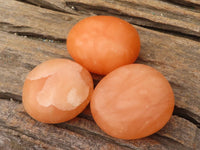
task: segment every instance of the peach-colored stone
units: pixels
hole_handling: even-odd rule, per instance
[[[139,36],[135,28],[130,24],[122,19],[111,16],[93,16],[84,19],[77,23],[70,31],[67,38],[67,47],[68,51],[75,61],[76,61],[82,65],[91,72],[104,75],[121,66],[124,65],[133,63],[137,58],[139,54],[140,48],[140,41]]]
[[[86,107],[89,102],[90,95],[93,89],[93,81],[91,76],[87,70],[77,63],[70,60],[64,59],[54,59],[45,62],[39,65],[30,72],[24,84],[23,91],[23,103],[26,110],[33,118],[42,122],[52,123],[56,123],[66,121],[73,118],[77,115]]]
[[[136,139],[148,136],[156,132],[162,128],[167,122],[170,118],[172,114],[174,107],[174,97],[172,89],[170,85],[163,75],[151,67],[145,65],[139,64],[131,64],[119,68],[110,73],[104,78],[102,79],[94,90],[91,102],[91,111],[94,119],[101,129],[111,136],[123,139]]]

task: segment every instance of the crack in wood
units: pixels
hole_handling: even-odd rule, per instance
[[[7,30],[8,28],[20,30],[23,29],[21,30],[26,29],[30,29],[30,27],[22,25],[16,25],[6,22],[0,22],[0,29],[5,32],[7,32]]]
[[[200,5],[197,3],[195,3],[192,1],[180,0],[182,1],[178,0],[159,0],[162,1],[169,3],[174,4],[181,7],[186,8],[192,11],[199,12],[200,12]]]
[[[19,36],[25,36],[32,39],[42,39],[45,43],[46,41],[49,42],[53,42],[62,43],[66,43],[66,39],[56,38],[51,36],[40,34],[35,33],[31,32],[19,32],[21,31],[17,32],[13,32],[11,31],[7,33],[15,34]]]
[[[5,32],[13,34],[24,37],[27,37],[33,39],[37,39],[41,40],[45,42],[51,42],[62,43],[66,43],[66,39],[58,38],[52,36],[46,35],[30,32],[20,31],[19,29],[23,30],[24,29],[29,29],[32,27],[26,26],[22,26],[24,25],[18,26],[20,25],[14,25],[10,23],[4,22],[0,22],[0,26],[1,24],[0,29],[1,29]],[[11,31],[8,30],[7,32],[8,27],[9,28],[11,28]],[[16,29],[16,31],[12,31],[12,29]]]
[[[23,63],[24,68],[28,69],[26,70],[31,70],[35,68],[37,66],[29,63]]]
[[[32,5],[47,9],[54,11],[65,13],[73,14],[75,13],[72,13],[63,9],[60,8],[54,5],[53,5],[50,3],[46,1],[34,0],[17,0],[15,1],[22,2],[23,3]]]
[[[76,11],[81,11],[82,13],[86,13],[87,15],[87,13],[92,11],[96,12],[94,14],[98,15],[102,15],[102,12],[106,14],[121,15],[122,15],[124,14],[119,11],[115,9],[109,8],[102,6],[92,6],[92,7],[89,5],[79,2],[74,2],[66,1],[66,3],[65,3],[67,7],[72,8],[74,7]],[[98,14],[98,12],[99,10],[100,14]]]
[[[178,116],[185,119],[189,121],[195,125],[198,127],[196,128],[200,128],[200,122],[199,122],[192,117],[192,116],[196,115],[192,113],[188,110],[182,108],[176,107],[178,106],[175,106],[173,114],[174,115]],[[199,117],[198,115],[197,117]]]
[[[37,5],[26,0],[14,0],[20,2],[27,4],[28,4],[36,6],[40,6],[38,5]]]
[[[22,96],[7,92],[0,92],[0,99],[2,99],[10,101],[14,101],[18,103],[21,103],[22,99]]]
[[[85,113],[81,113],[77,116],[80,118],[82,118],[90,121],[94,121],[93,117],[89,115],[83,114]]]
[[[171,145],[173,148],[169,148],[167,149],[180,150],[192,150],[188,147],[184,147],[186,146],[184,145],[181,143],[180,143],[177,141],[168,137],[160,135],[161,134],[156,133],[150,137],[153,139],[158,140],[162,143],[167,146],[168,146],[170,145],[166,144],[170,142],[175,144]],[[178,143],[178,148],[177,146]]]
[[[6,26],[7,27],[12,26],[14,28],[29,28],[31,27],[20,25],[14,25],[10,23],[6,22],[2,22],[0,21],[1,28],[3,27],[1,26]]]
[[[170,34],[176,36],[183,38],[185,38],[199,42],[200,38],[200,37],[193,35],[189,35],[182,32],[180,32],[176,30],[170,30],[166,28],[166,29],[151,27],[153,26],[149,27],[151,26],[141,25],[139,25],[139,26],[152,30],[162,33]],[[177,27],[174,26],[172,26],[170,27],[175,29]],[[171,25],[166,25],[169,26]],[[161,23],[160,25],[162,25]]]

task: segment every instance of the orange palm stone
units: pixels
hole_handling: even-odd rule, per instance
[[[136,139],[145,137],[151,135],[159,130],[167,123],[171,116],[174,108],[174,97],[172,89],[170,85],[163,75],[151,67],[145,65],[139,64],[130,64],[119,68],[110,73],[102,79],[94,90],[90,105],[92,114],[95,121],[100,128],[104,131],[111,136],[118,138],[125,139]]]

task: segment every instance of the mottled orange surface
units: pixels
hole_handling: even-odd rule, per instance
[[[92,114],[95,121],[101,129],[111,136],[123,139],[136,139],[148,136],[158,131],[167,123],[171,116],[174,108],[174,97],[172,89],[170,85],[163,75],[151,67],[145,65],[139,64],[131,64],[119,68],[108,74],[106,77],[102,79],[94,90],[90,105]]]
[[[93,16],[84,19],[77,23],[70,31],[67,38],[67,47],[68,51],[75,61],[76,61],[82,65],[86,68],[91,72],[104,75],[121,66],[132,63],[136,60],[139,54],[140,48],[140,41],[139,36],[136,30],[132,25],[125,21],[121,19],[115,17],[109,16]]]
[[[58,123],[67,121],[77,116],[86,107],[89,102],[93,89],[93,81],[91,76],[89,72],[80,65],[70,60],[64,59],[54,59],[45,62],[39,65],[30,72],[27,77],[24,83],[23,90],[23,104],[25,109],[30,116],[37,120],[41,122],[50,123]]]

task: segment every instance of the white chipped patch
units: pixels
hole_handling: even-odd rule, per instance
[[[81,91],[77,91],[77,89],[73,88],[70,90],[67,96],[67,102],[73,106],[74,108],[82,104],[83,101],[86,100],[89,94],[89,88],[88,86],[84,86],[86,87]]]
[[[48,107],[52,105],[53,103],[54,105],[54,102],[55,92],[54,92],[56,89],[55,85],[54,87],[53,85],[50,89],[49,86],[50,85],[52,84],[52,79],[55,77],[53,76],[50,77],[49,76],[45,83],[43,89],[38,93],[36,98],[40,105],[45,106],[43,107]]]
[[[73,106],[74,107],[76,107],[80,105],[82,101],[82,99],[78,94],[76,89],[74,88],[72,88],[69,92],[67,96],[67,102]]]
[[[56,70],[55,70],[51,72],[45,72],[45,71],[37,75],[34,75],[37,73],[33,72],[30,72],[28,76],[27,75],[27,79],[32,80],[36,80],[49,77],[50,76],[56,73]]]
[[[65,67],[65,70],[71,70],[79,72],[83,69],[82,66],[70,60],[64,59],[54,59],[47,61],[42,63],[42,64],[39,65],[35,68],[28,74],[27,79],[32,80],[37,80],[39,79],[48,77],[53,75],[61,70],[63,70]]]
[[[69,111],[74,109],[80,105],[82,104],[82,102],[86,100],[89,94],[89,87],[85,82],[78,70],[83,68],[77,67],[77,69],[75,65],[76,70],[72,69],[71,68],[70,73],[64,69],[56,73],[55,73],[47,78],[43,87],[38,93],[36,97],[37,100],[39,104],[45,107],[53,106],[59,109],[64,111],[68,110]]]

